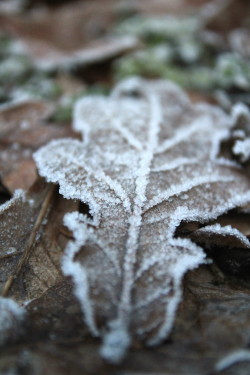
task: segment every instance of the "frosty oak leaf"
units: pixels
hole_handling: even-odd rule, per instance
[[[159,344],[171,331],[177,307],[181,299],[181,283],[184,273],[206,261],[203,249],[189,239],[175,237],[175,231],[180,222],[197,220],[204,223],[233,208],[250,202],[250,183],[241,166],[218,156],[221,140],[229,136],[233,120],[218,108],[205,104],[191,104],[185,94],[174,84],[164,81],[147,81],[137,78],[130,78],[117,85],[109,98],[101,97],[85,97],[77,102],[74,112],[74,129],[82,134],[83,141],[67,139],[53,141],[35,153],[35,160],[40,174],[49,181],[60,185],[60,192],[64,197],[83,201],[89,205],[92,219],[77,212],[66,214],[65,224],[73,233],[74,238],[66,248],[62,266],[65,274],[74,278],[75,293],[82,307],[85,321],[93,335],[103,337],[102,356],[113,362],[120,362],[133,340],[140,340],[148,345]]]

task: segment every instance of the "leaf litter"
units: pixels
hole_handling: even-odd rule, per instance
[[[13,316],[8,307],[8,316],[13,325],[4,331],[6,339],[0,361],[0,373],[44,373],[44,367],[49,375],[85,372],[93,374],[100,373],[149,373],[171,373],[180,375],[188,373],[207,374],[221,358],[249,345],[249,284],[242,281],[243,273],[249,281],[248,242],[241,233],[249,238],[249,206],[239,207],[209,221],[181,221],[174,232],[174,237],[189,238],[205,249],[209,257],[212,256],[216,263],[201,266],[186,275],[183,284],[183,298],[179,306],[171,334],[163,344],[150,350],[143,348],[138,341],[147,342],[147,338],[134,335],[132,349],[122,365],[107,367],[99,357],[98,350],[99,340],[92,339],[87,332],[86,325],[80,324],[81,314],[73,294],[70,280],[61,275],[57,279],[55,268],[48,260],[47,253],[54,256],[58,252],[54,261],[59,269],[62,250],[71,236],[69,230],[61,226],[63,215],[72,210],[87,212],[84,204],[65,199],[54,193],[48,219],[44,218],[36,236],[36,241],[9,290],[8,295],[23,303],[26,310],[25,321]],[[228,6],[229,17],[225,16],[223,5],[219,12],[210,13],[207,26],[219,30],[220,34],[207,32],[207,36],[218,54],[223,54],[225,44],[221,37],[225,28],[242,28],[231,31],[226,38],[230,53],[223,56],[222,72],[227,80],[222,91],[215,98],[229,111],[232,103],[241,100],[247,102],[247,44],[246,1],[242,0],[240,5],[231,0],[213,2],[216,9],[216,3]],[[6,45],[5,33],[1,34],[1,57],[3,57],[0,96],[1,102],[20,98],[56,100],[61,92],[49,94],[58,90],[56,73],[45,73],[34,68],[15,42]],[[0,185],[1,198],[3,202],[11,197],[6,185],[12,192],[24,181],[22,171],[32,172],[32,178],[21,187],[28,189],[35,177],[33,164],[29,156],[19,168],[17,161],[40,146],[38,135],[54,125],[47,122],[39,131],[30,132],[25,123],[20,134],[22,140],[19,146],[18,124],[7,135],[4,153],[9,155],[2,164],[6,174]],[[31,191],[22,195],[25,201],[14,198],[12,209],[2,206],[10,215],[0,214],[6,224],[1,235],[2,239],[10,233],[19,240],[20,255],[15,253],[15,247],[2,248],[3,258],[0,263],[8,258],[11,265],[2,285],[15,273],[16,265],[28,242],[40,211],[45,191],[41,195],[41,200]],[[192,13],[187,5],[199,6],[207,1],[196,0],[172,2],[171,1],[115,2],[119,9],[119,18],[142,14],[161,15],[172,8],[175,14],[197,14],[198,8]],[[248,176],[247,146],[244,152],[234,152],[234,145],[238,142],[243,142],[249,137],[249,126],[242,111],[238,111],[237,120],[233,117],[228,138],[222,140],[223,149],[219,155],[230,160],[230,164]],[[36,2],[26,2],[21,5],[23,13],[14,4],[16,18],[37,21],[40,17],[33,17],[32,13],[47,12],[45,7],[39,9]],[[79,262],[86,268],[83,252],[91,251],[94,246],[88,235],[87,243],[74,257],[71,272],[75,272]],[[98,329],[104,337],[110,317],[101,313],[101,302],[95,316]],[[31,225],[27,222],[26,207],[30,195],[40,202],[33,213],[34,219]],[[96,73],[94,79],[108,80],[101,64],[94,68]],[[24,229],[24,236],[18,231],[12,215],[16,215]],[[247,363],[244,368],[237,364],[230,373],[240,373],[246,370]],[[81,78],[90,84],[89,71],[81,72]],[[59,129],[58,125],[48,136],[47,141],[57,136]],[[88,221],[83,223],[88,229],[95,228],[89,214]],[[228,275],[221,262],[230,266],[231,270]],[[27,84],[16,82],[24,76]],[[73,136],[63,129],[62,136]],[[148,76],[163,77],[162,72]],[[16,167],[8,177],[8,168]],[[228,68],[232,72],[231,77],[226,76]],[[71,122],[68,112],[65,123]],[[129,331],[134,334],[135,323]],[[90,294],[92,301],[94,292],[91,288]],[[71,219],[65,221],[72,227]],[[60,123],[61,114],[55,121]],[[93,8],[100,2],[94,1]],[[67,75],[72,78],[73,70]],[[241,87],[246,93],[238,92]],[[3,302],[7,307],[8,303],[4,298]],[[30,140],[26,145],[25,136]],[[224,155],[225,143],[228,148]],[[29,345],[34,339],[35,345]],[[134,98],[139,95],[134,91]],[[26,115],[30,115],[27,107]],[[158,53],[157,45],[154,52]],[[187,85],[188,90],[193,85]],[[109,32],[112,21],[108,26]],[[5,69],[9,72],[6,76]]]
[[[249,180],[241,166],[233,161],[219,156],[221,141],[229,136],[234,123],[231,117],[218,108],[205,104],[191,104],[185,94],[173,83],[162,81],[147,81],[133,77],[118,84],[109,97],[86,97],[77,102],[74,112],[74,129],[82,134],[83,141],[68,139],[53,141],[35,153],[35,160],[40,174],[50,182],[59,183],[61,195],[69,199],[78,199],[89,205],[92,219],[77,212],[65,215],[64,223],[73,232],[74,240],[67,245],[62,263],[63,272],[72,277],[75,285],[75,294],[84,313],[85,322],[94,336],[101,336],[103,340],[101,351],[103,357],[114,363],[120,362],[130,345],[138,340],[150,345],[158,344],[166,338],[172,328],[176,312],[182,293],[181,281],[185,273],[206,261],[203,249],[187,238],[175,237],[175,230],[182,221],[197,221],[205,223],[234,208],[242,206],[250,202]],[[237,230],[226,227],[226,233],[239,238]],[[222,231],[220,226],[212,228],[214,232],[220,235]],[[242,233],[241,238],[248,242]]]
[[[36,180],[36,168],[32,156],[33,152],[41,146],[50,140],[58,137],[73,136],[72,132],[69,127],[64,127],[53,124],[48,125],[48,118],[52,115],[54,106],[47,101],[35,100],[25,100],[20,102],[8,103],[7,105],[3,105],[0,109],[0,170],[2,183],[13,193],[16,189],[23,189],[28,190]]]
[[[58,9],[50,9],[32,13],[25,17],[21,17],[18,15],[6,15],[2,14],[1,21],[3,29],[9,30],[18,37],[21,45],[25,54],[31,57],[35,66],[43,70],[68,69],[78,65],[88,65],[111,59],[128,51],[136,47],[138,45],[136,38],[123,36],[122,38],[117,38],[113,35],[109,35],[108,30],[115,21],[118,16],[114,1],[105,1],[105,7],[100,7],[99,2],[95,2],[78,3],[64,6]],[[63,25],[63,27],[58,27],[58,24]]]

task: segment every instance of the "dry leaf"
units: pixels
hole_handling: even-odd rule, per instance
[[[138,43],[136,39],[124,36],[123,38],[108,37],[108,30],[114,22],[116,18],[114,1],[106,1],[105,6],[101,5],[99,1],[92,1],[90,2],[78,3],[69,5],[58,9],[41,11],[30,14],[25,18],[16,16],[2,16],[2,25],[16,34],[20,39],[27,53],[33,58],[34,62],[39,68],[51,70],[60,67],[70,67],[73,65],[87,65],[110,59],[136,47]]]
[[[28,190],[36,180],[36,168],[31,154],[39,147],[46,143],[51,139],[60,138],[67,136],[73,136],[72,132],[69,127],[64,126],[59,126],[55,124],[47,126],[45,119],[53,113],[53,106],[49,103],[41,101],[32,101],[30,100],[19,103],[15,103],[4,106],[0,109],[0,173],[3,184],[12,192],[19,188]]]
[[[23,341],[17,345],[7,347],[0,359],[0,372],[18,372],[21,364],[26,373],[41,375],[45,373],[51,375],[74,374],[107,375],[114,375],[121,374],[125,375],[167,374],[180,375],[189,374],[206,375],[213,372],[215,364],[226,355],[240,348],[246,348],[249,342],[250,308],[250,299],[249,288],[240,287],[238,283],[233,284],[226,279],[219,278],[217,273],[213,272],[211,266],[204,265],[193,271],[188,273],[184,282],[184,293],[183,300],[179,307],[174,328],[169,340],[162,345],[151,349],[141,347],[132,349],[127,359],[119,366],[111,366],[102,361],[98,352],[98,341],[88,336],[81,324],[81,316],[68,287],[67,282],[63,281],[51,288],[40,298],[30,303],[27,308],[26,319],[32,319],[31,325]],[[241,367],[236,365],[229,374],[238,375],[250,370],[249,364],[245,363]]]
[[[60,267],[60,263],[62,252],[68,237],[62,236],[59,231],[64,214],[77,208],[77,204],[73,202],[62,199],[57,200],[54,186],[49,186],[43,181],[39,179],[29,192],[25,193],[21,190],[16,191],[14,197],[0,207],[0,270],[1,274],[0,287],[3,295],[12,297],[17,301],[21,302],[40,297],[46,290],[62,279]],[[50,212],[52,202],[54,209]]]
[[[159,343],[168,335],[172,327],[176,310],[181,297],[181,281],[185,272],[204,262],[205,256],[203,250],[188,239],[175,238],[175,230],[181,221],[208,221],[237,206],[245,204],[250,200],[249,181],[241,167],[230,161],[217,157],[221,140],[228,136],[232,120],[218,108],[203,104],[191,105],[184,93],[174,84],[162,81],[148,82],[135,77],[121,83],[115,88],[110,98],[98,97],[86,97],[76,104],[74,116],[74,128],[83,134],[83,142],[69,139],[54,141],[36,152],[35,158],[40,174],[50,182],[59,183],[61,193],[67,198],[76,198],[88,203],[93,220],[79,213],[66,214],[65,223],[76,238],[68,244],[63,262],[64,273],[72,276],[75,284],[75,293],[85,314],[85,321],[94,336],[103,336],[102,355],[110,361],[119,362],[134,338],[142,340],[150,345]]]
[[[207,28],[215,30],[220,32],[226,34],[231,30],[239,27],[244,24],[244,20],[247,20],[248,14],[250,9],[248,0],[213,0],[204,5],[201,14],[203,21],[206,25]]]

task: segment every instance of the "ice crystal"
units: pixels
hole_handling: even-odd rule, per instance
[[[236,155],[241,162],[244,163],[248,161],[250,157],[250,112],[248,108],[245,104],[239,103],[233,107],[232,116],[234,124],[232,135],[235,140],[232,150],[233,154]]]
[[[236,141],[234,146],[233,147],[233,153],[239,157],[241,161],[241,162],[245,162],[249,160],[250,156],[250,138],[246,138],[245,140],[238,140]]]
[[[55,140],[34,154],[39,173],[51,182],[59,183],[61,193],[67,198],[78,199],[88,204],[93,219],[78,213],[68,213],[64,221],[75,237],[67,246],[63,260],[63,272],[73,278],[75,285],[75,293],[80,302],[86,322],[93,335],[103,337],[102,356],[113,362],[120,362],[133,339],[139,339],[150,345],[160,343],[171,331],[177,307],[181,299],[181,281],[184,273],[206,261],[203,249],[189,239],[175,237],[176,228],[182,221],[197,220],[205,222],[235,207],[250,202],[249,181],[240,167],[218,157],[220,141],[229,136],[233,121],[218,108],[205,104],[192,105],[181,89],[167,81],[147,81],[137,78],[130,78],[118,84],[109,97],[86,97],[78,101],[74,110],[74,129],[82,134],[83,141],[69,139]]]
[[[242,362],[249,362],[250,360],[250,352],[249,350],[239,349],[240,350],[235,350],[235,351],[229,354],[216,363],[215,368],[216,371],[219,372],[223,371],[227,369],[237,363]]]

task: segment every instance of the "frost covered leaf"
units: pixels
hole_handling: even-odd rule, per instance
[[[73,198],[88,203],[93,220],[79,213],[66,214],[65,223],[74,235],[74,240],[68,244],[63,262],[63,273],[72,276],[75,284],[75,293],[79,300],[88,326],[92,333],[103,337],[102,355],[109,360],[119,362],[133,339],[139,339],[150,345],[159,343],[168,335],[172,327],[177,307],[181,297],[181,281],[185,272],[204,262],[205,255],[202,249],[190,240],[175,237],[175,230],[181,221],[195,221],[205,222],[235,207],[250,202],[250,183],[240,167],[229,161],[218,157],[220,141],[229,135],[232,120],[219,109],[205,104],[192,105],[184,93],[172,83],[163,81],[147,82],[136,77],[119,83],[109,98],[99,97],[86,97],[76,104],[74,115],[74,129],[82,133],[84,142],[68,139],[54,141],[36,152],[35,158],[40,174],[50,182],[59,183],[61,193],[67,198]]]
[[[250,249],[250,243],[246,236],[241,232],[237,229],[229,225],[223,226],[217,223],[213,225],[209,225],[199,229],[191,234],[191,238],[197,242],[202,244],[206,246],[206,248],[210,248],[214,246],[219,247],[235,248],[239,248]]]

